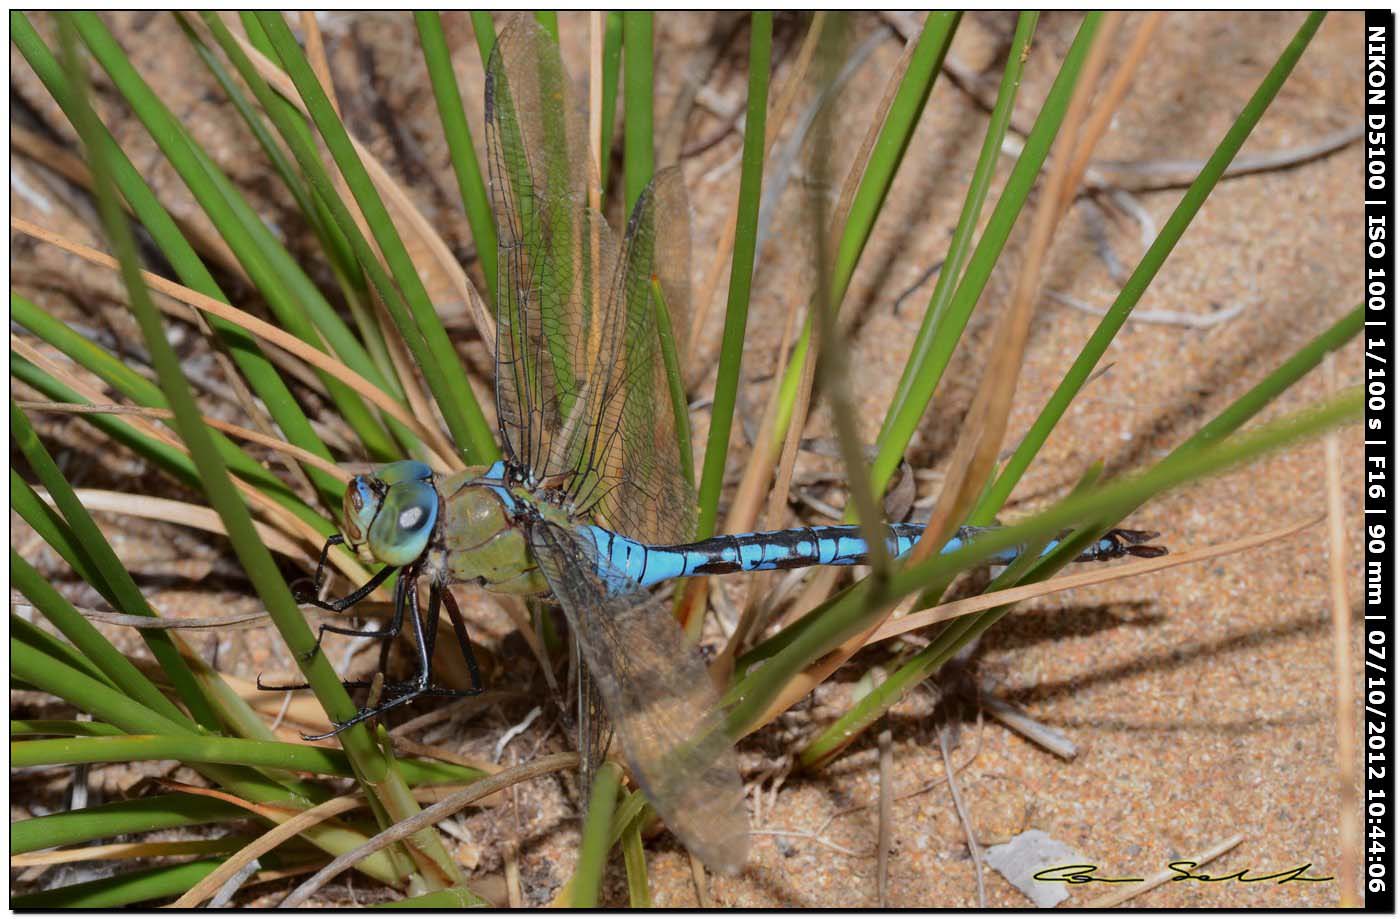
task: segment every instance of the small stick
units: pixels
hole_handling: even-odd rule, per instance
[[[1106,895],[1084,904],[1086,909],[1109,909],[1117,906],[1140,894],[1151,890],[1180,876],[1180,872],[1168,869],[1156,874],[1140,883]],[[1245,837],[1241,834],[1236,834],[1219,843],[1202,853],[1190,859],[1196,866],[1207,864],[1241,843]]]
[[[939,745],[945,768],[945,772],[951,795],[961,823],[962,823],[975,870],[979,908],[986,909],[985,884],[980,846],[962,799],[947,742],[947,725],[943,724],[937,731]]]

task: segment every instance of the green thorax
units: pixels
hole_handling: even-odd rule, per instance
[[[530,551],[527,533],[513,521],[508,507],[497,489],[503,486],[497,481],[481,479],[480,470],[469,470],[440,479],[438,487],[443,500],[440,543],[444,556],[442,562],[450,580],[477,583],[492,591],[527,596],[547,593],[548,586]],[[528,501],[528,495],[516,494],[515,501]],[[541,513],[550,514],[554,509],[541,506]]]

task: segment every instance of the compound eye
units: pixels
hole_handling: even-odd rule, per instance
[[[374,480],[367,476],[356,476],[351,481],[346,491],[343,504],[344,518],[344,536],[352,548],[362,544],[380,506],[382,486],[376,491]]]
[[[390,487],[384,496],[369,530],[368,544],[373,555],[385,564],[398,567],[409,564],[423,554],[432,535],[439,506],[437,491],[426,481],[408,481]]]

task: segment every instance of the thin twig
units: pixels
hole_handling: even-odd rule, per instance
[[[878,734],[879,762],[879,795],[877,851],[877,892],[879,908],[889,909],[888,863],[891,852],[893,812],[892,737],[890,729],[886,728]]]
[[[1127,316],[1130,321],[1179,326],[1197,329],[1207,329],[1226,322],[1241,314],[1244,310],[1243,303],[1207,314],[1199,314],[1168,310],[1135,310]],[[1080,311],[1099,317],[1107,315],[1107,309],[1097,307],[1064,293],[1047,288],[1044,292],[1047,298]]]
[[[86,607],[74,607],[85,619],[110,625],[143,629],[180,630],[257,628],[265,625],[269,615],[266,611],[200,618],[166,617],[152,617],[118,613]],[[31,608],[27,600],[11,594],[12,609]]]
[[[1166,869],[1137,884],[1115,891],[1084,904],[1084,909],[1095,910],[1111,909],[1137,896],[1180,877],[1180,872],[1172,869]],[[1211,847],[1204,852],[1187,859],[1196,866],[1203,866],[1241,843],[1246,838],[1241,834],[1236,834]]]
[[[939,727],[937,733],[939,745],[945,769],[945,775],[958,817],[963,827],[975,871],[979,908],[986,909],[986,902],[984,872],[980,845],[960,793],[956,772],[953,768],[947,740],[948,727],[946,723]]]

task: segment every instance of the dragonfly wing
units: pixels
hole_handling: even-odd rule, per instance
[[[736,760],[706,668],[694,650],[685,647],[681,631],[665,604],[643,591],[600,558],[593,540],[542,519],[531,524],[531,544],[539,564],[566,614],[597,692],[602,698],[633,778],[662,818],[684,844],[713,870],[733,874],[743,866],[748,848],[747,812]]]
[[[508,457],[543,476],[564,471],[546,468],[569,403],[577,397],[583,374],[566,342],[577,338],[587,305],[572,291],[579,270],[590,263],[578,264],[588,177],[580,116],[571,106],[572,93],[558,53],[547,34],[525,15],[503,28],[488,63],[486,78],[486,129],[490,183],[499,247],[497,374],[498,411]]]
[[[588,206],[588,189],[594,184],[582,120],[555,42],[530,16],[519,16],[502,31],[487,68],[486,127],[491,190],[499,238],[500,279],[497,300],[497,408],[508,457],[540,481],[568,495],[577,513],[596,512],[612,527],[649,542],[679,542],[693,536],[694,495],[682,474],[658,340],[651,279],[655,276],[673,310],[688,312],[688,216],[679,171],[662,171],[635,205],[622,250],[603,216]]]
[[[608,307],[609,317],[623,331],[618,357],[598,369],[598,391],[603,397],[603,429],[614,428],[616,432],[598,455],[610,474],[601,480],[597,504],[599,515],[613,529],[644,541],[666,543],[684,542],[693,538],[696,498],[679,465],[692,459],[680,456],[656,317],[659,307],[669,311],[672,329],[684,326],[689,308],[689,264],[688,211],[681,171],[675,167],[659,172],[634,205]],[[655,301],[659,287],[663,303]]]

